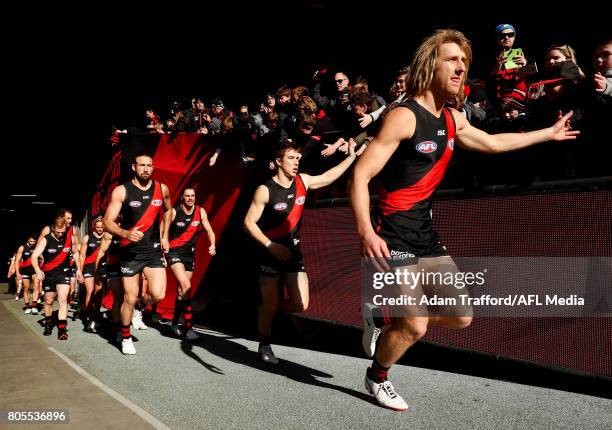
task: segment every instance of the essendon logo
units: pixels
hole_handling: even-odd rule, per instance
[[[435,142],[431,141],[426,141],[420,143],[416,145],[416,150],[421,153],[428,154],[436,151],[437,149],[437,145]]]
[[[63,248],[62,252],[67,253],[68,253],[72,250],[71,249],[70,247],[67,247]]]
[[[454,138],[450,139],[449,138],[448,145],[451,150],[454,150]]]
[[[138,201],[130,201],[129,204],[130,207],[136,208],[141,206],[142,204],[142,202]]]
[[[296,199],[296,205],[303,205],[305,202],[305,196],[300,196],[300,197]]]
[[[160,199],[156,199],[152,200],[151,204],[154,206],[161,206],[162,204],[162,200]]]
[[[287,208],[287,204],[285,203],[278,203],[273,206],[273,207],[275,210],[280,211],[285,210]]]
[[[198,221],[193,221],[191,224],[191,226],[196,227],[201,223]]]

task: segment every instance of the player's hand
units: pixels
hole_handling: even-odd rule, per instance
[[[80,269],[79,271],[77,268],[76,274],[77,282],[82,284],[83,282],[84,284],[84,278],[82,273]]]
[[[272,253],[272,255],[281,261],[286,261],[290,259],[291,254],[288,248],[280,244],[273,242],[268,246],[268,250]]]
[[[559,141],[570,140],[575,140],[580,131],[570,131],[571,127],[569,121],[569,120],[573,114],[573,111],[570,112],[561,117],[551,128],[551,140]]]
[[[209,254],[212,256],[216,255],[216,249],[215,245],[210,245],[209,248]]]
[[[144,237],[144,233],[139,230],[144,226],[142,225],[138,225],[129,230],[128,233],[127,239],[132,242],[136,243],[140,241]]]
[[[41,281],[45,279],[45,275],[43,271],[39,269],[39,270],[36,271],[36,274],[39,280]]]
[[[373,231],[362,238],[362,252],[364,257],[373,264],[377,271],[385,272],[391,270],[386,260],[391,258],[386,242]]]
[[[169,251],[170,247],[169,243],[168,238],[164,237],[165,238],[161,238],[161,246],[164,253],[166,253]]]

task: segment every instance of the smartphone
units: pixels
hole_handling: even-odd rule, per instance
[[[518,68],[522,66],[520,66],[514,62],[514,59],[519,56],[524,56],[523,51],[520,47],[515,49],[509,49],[511,50],[504,51],[503,55],[505,59],[505,61],[504,66],[506,70]]]

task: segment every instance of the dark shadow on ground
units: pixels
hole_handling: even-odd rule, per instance
[[[280,363],[276,366],[259,361],[258,352],[250,350],[245,346],[233,341],[234,337],[210,335],[200,333],[201,339],[195,342],[181,341],[181,347],[184,353],[208,368],[207,364],[200,359],[195,352],[200,347],[208,352],[228,361],[251,367],[258,370],[284,376],[297,382],[322,388],[334,390],[353,397],[373,403],[373,397],[367,394],[356,391],[352,389],[332,384],[318,378],[334,378],[330,374],[279,357]]]

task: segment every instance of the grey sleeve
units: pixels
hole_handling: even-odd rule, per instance
[[[385,108],[386,110],[386,105],[384,105],[377,109],[377,110],[370,113],[373,119],[373,123],[377,121],[384,110]]]

